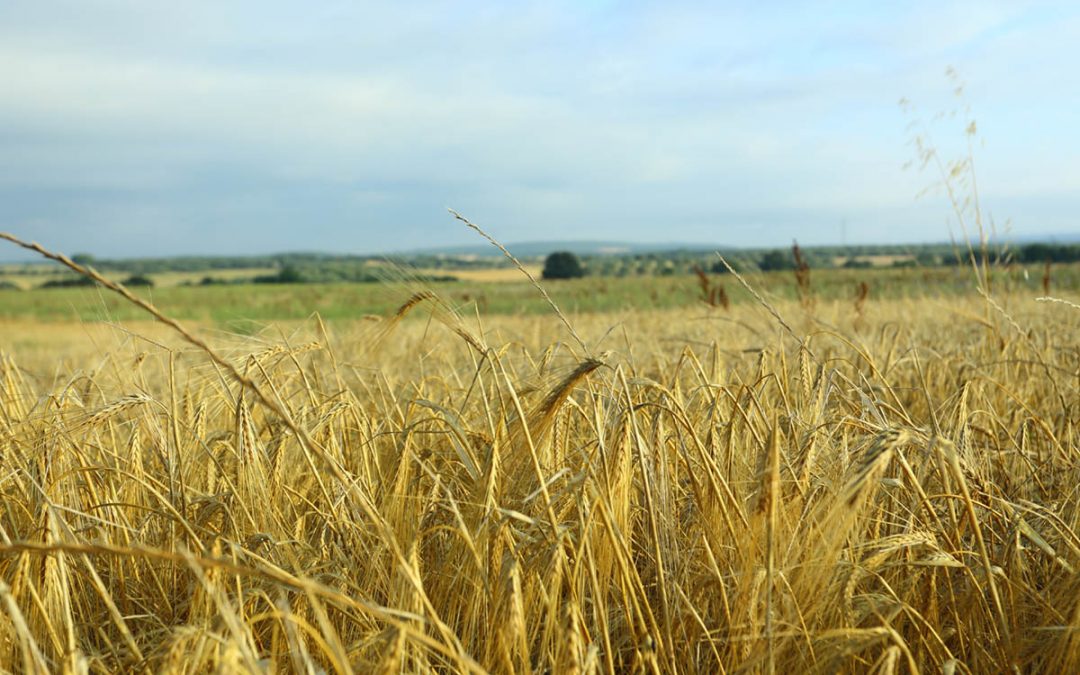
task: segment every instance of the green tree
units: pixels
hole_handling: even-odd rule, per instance
[[[131,275],[121,283],[126,286],[131,287],[135,286],[150,287],[154,286],[154,282],[148,277],[144,275]]]
[[[862,269],[871,268],[872,264],[870,261],[851,256],[843,263],[842,267],[850,269]]]
[[[277,281],[280,283],[300,283],[304,281],[304,276],[296,266],[292,265],[285,265],[279,273]]]
[[[257,276],[253,279],[253,283],[286,284],[301,283],[307,280],[297,267],[287,263],[279,272],[273,275],[263,275]]]
[[[936,266],[939,262],[939,257],[932,252],[923,250],[918,252],[915,257],[916,263],[920,266],[929,267]]]
[[[583,277],[585,275],[585,271],[579,259],[575,254],[565,251],[558,251],[550,254],[546,258],[542,275],[544,279],[567,279]]]
[[[784,251],[779,249],[766,252],[759,262],[759,267],[762,271],[793,270],[795,266],[791,255]]]

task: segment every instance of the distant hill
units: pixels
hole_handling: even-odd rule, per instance
[[[505,244],[508,250],[519,258],[535,258],[545,256],[555,251],[569,251],[581,256],[633,255],[638,254],[680,252],[732,253],[737,251],[750,252],[789,248],[785,246],[737,247],[697,242],[670,242],[648,243],[608,240],[557,240],[553,241],[528,241]],[[471,245],[423,248],[397,251],[388,255],[405,257],[416,256],[477,257],[502,257],[502,253],[490,244],[481,243]],[[859,244],[845,245],[837,244],[804,246],[806,250],[904,252],[939,248],[951,246],[948,241],[902,244]],[[1063,244],[1080,243],[1080,232],[1072,233],[1056,233],[1018,237],[1000,237],[991,243],[995,245],[1006,243],[1013,245],[1022,245],[1034,243]]]
[[[678,242],[654,243],[641,243],[606,240],[573,240],[571,241],[537,241],[510,243],[505,245],[515,256],[523,258],[543,257],[555,251],[569,251],[581,256],[621,255],[675,251],[700,251],[733,250],[732,247],[719,247],[714,244]],[[394,255],[457,256],[502,257],[502,252],[489,244],[478,244],[465,246],[441,247],[397,251]]]
[[[1057,233],[1029,235],[1011,238],[1005,237],[1000,239],[1016,244],[1044,243],[1051,244],[1073,244],[1080,243],[1080,231],[1069,233]]]

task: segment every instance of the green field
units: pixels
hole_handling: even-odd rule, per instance
[[[317,314],[329,320],[362,318],[367,315],[391,313],[419,284],[405,280],[399,283],[275,284],[229,284],[210,286],[171,286],[135,290],[173,318],[227,325],[240,321],[296,320]],[[698,278],[690,275],[638,277],[589,277],[577,280],[544,283],[548,291],[567,313],[583,313],[704,306]],[[811,270],[810,297],[815,301],[852,300],[858,296],[860,284],[866,282],[869,300],[961,295],[975,292],[974,275],[969,267],[933,267],[925,268],[835,269]],[[23,291],[0,291],[0,318],[51,321],[118,321],[145,318],[145,314],[109,292],[90,287]],[[521,281],[492,282],[465,281],[430,283],[442,296],[468,314],[475,305],[482,314],[529,315],[548,311],[546,303],[523,276]],[[991,276],[992,290],[1043,295],[1041,267],[996,269]],[[768,298],[778,300],[798,298],[794,276],[790,271],[747,274],[747,280]],[[1051,293],[1068,294],[1080,289],[1080,264],[1054,266],[1051,278]],[[723,286],[732,303],[738,304],[752,299],[732,275],[710,275],[710,284]]]

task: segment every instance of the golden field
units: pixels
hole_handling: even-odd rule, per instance
[[[513,267],[490,267],[492,268],[458,269],[452,268],[448,270],[440,269],[429,269],[423,268],[417,269],[417,274],[425,274],[433,276],[447,275],[463,281],[488,283],[501,282],[520,282],[522,278],[521,271]],[[537,264],[523,266],[535,277],[541,277],[543,265]]]
[[[380,320],[274,323],[247,337],[222,333],[210,325],[188,327],[206,350],[160,324],[10,321],[0,329],[0,666],[18,672],[558,672],[810,672],[1080,672],[1080,452],[1080,307],[1036,301],[1033,293],[847,301],[736,303],[729,311],[707,307],[571,315],[577,339],[556,315],[458,316],[434,291],[419,289]]]

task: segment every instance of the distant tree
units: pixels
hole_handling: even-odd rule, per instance
[[[864,269],[872,267],[872,263],[868,260],[857,258],[853,256],[847,259],[843,264],[842,267],[850,269]]]
[[[0,290],[10,290],[17,291],[21,290],[20,286],[9,280],[0,280]]]
[[[788,252],[777,249],[765,253],[761,259],[758,266],[763,271],[791,270],[795,268],[794,260]]]
[[[575,254],[565,251],[552,252],[546,259],[542,273],[544,279],[567,279],[583,277],[585,275],[585,271],[579,259]]]
[[[279,272],[277,281],[280,283],[299,283],[305,280],[302,275],[298,268],[292,265],[287,265]]]
[[[729,273],[729,269],[719,260],[715,260],[709,267],[709,272],[716,274],[725,274]],[[725,260],[737,271],[740,271],[743,267],[742,261],[737,258],[725,256]]]
[[[1080,260],[1080,245],[1056,244],[1049,244],[1037,243],[1024,246],[1020,249],[1018,257],[1021,262],[1042,263],[1046,261],[1059,262],[1071,262]]]
[[[49,280],[40,285],[39,288],[45,289],[56,288],[63,288],[93,286],[97,283],[88,277],[68,277]]]
[[[77,264],[85,266],[94,264],[96,260],[93,255],[86,253],[76,253],[71,256],[71,260]]]
[[[967,253],[957,250],[956,251],[952,251],[942,256],[942,264],[948,266],[953,266],[969,264],[970,259]]]
[[[292,265],[285,265],[277,274],[272,275],[256,276],[253,280],[254,283],[286,284],[301,283],[306,280],[298,268]]]
[[[938,264],[939,260],[938,256],[929,251],[924,250],[919,252],[916,254],[915,261],[919,266],[928,267],[936,266]]]
[[[155,286],[153,280],[146,276],[142,275],[133,275],[122,281],[123,285],[132,287],[136,286],[147,287]]]

